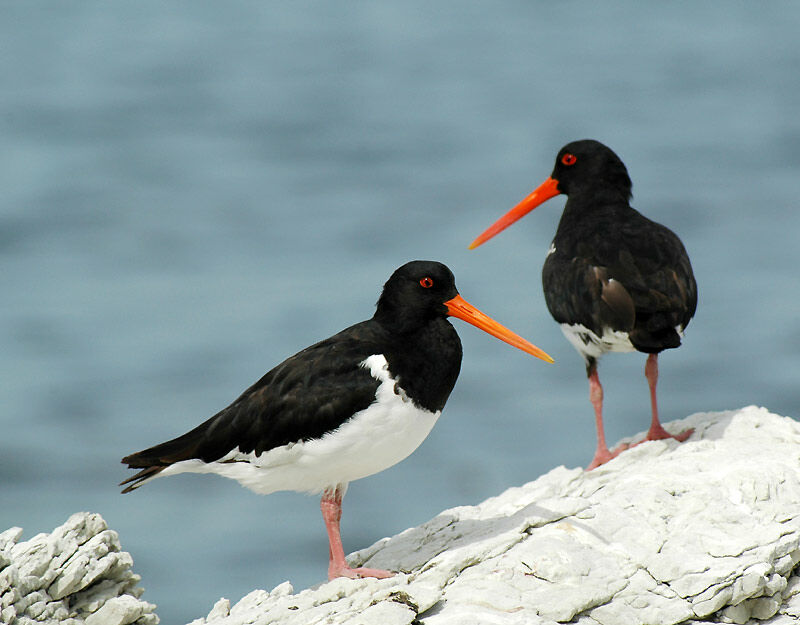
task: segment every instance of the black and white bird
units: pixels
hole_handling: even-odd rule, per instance
[[[630,206],[632,183],[624,164],[611,149],[593,139],[568,143],[558,153],[553,173],[536,189],[477,238],[469,247],[475,248],[547,200],[563,193],[567,199],[557,231],[546,257],[542,272],[543,288],[547,307],[569,341],[584,358],[596,420],[598,445],[588,470],[608,461],[626,448],[608,449],[605,439],[602,416],[603,391],[597,372],[598,360],[604,353],[638,351],[648,354],[645,370],[651,396],[651,425],[645,440],[672,438],[683,441],[691,435],[691,430],[671,435],[660,425],[656,395],[658,372],[657,358],[660,351],[680,346],[684,330],[695,313],[697,302],[697,288],[688,255],[680,239],[669,229],[645,217]]]
[[[443,263],[413,260],[396,270],[385,284],[373,316],[295,354],[267,373],[229,406],[184,435],[123,458],[122,462],[140,471],[122,483],[127,493],[158,477],[186,472],[213,473],[228,477],[262,495],[282,490],[322,493],[321,508],[329,539],[329,577],[388,577],[389,571],[347,566],[340,535],[341,503],[349,482],[383,471],[407,457],[424,441],[438,419],[458,377],[462,356],[461,340],[446,317],[455,316],[528,353],[552,363],[549,355],[488,317],[459,296],[452,273]]]

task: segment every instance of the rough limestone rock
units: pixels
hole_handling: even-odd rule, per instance
[[[139,599],[143,591],[138,585],[140,577],[131,572],[132,557],[121,550],[117,533],[109,529],[100,514],[76,513],[50,534],[40,534],[25,542],[18,542],[23,530],[15,527],[0,533],[0,623],[12,625],[32,625],[36,623],[60,623],[64,625],[156,625],[159,621],[154,612],[155,606]]]
[[[727,623],[790,625],[800,621],[800,423],[750,406],[737,411],[698,414],[667,426],[674,431],[693,426],[695,433],[685,444],[663,441],[640,445],[593,472],[559,467],[535,481],[474,506],[454,508],[419,526],[351,555],[351,564],[401,570],[398,576],[384,580],[335,580],[296,594],[287,581],[271,591],[255,590],[233,605],[226,599],[218,600],[207,617],[194,620],[191,625],[427,625],[498,624],[651,625]],[[131,555],[121,551],[118,538],[98,514],[78,513],[54,531],[20,543],[20,527],[0,533],[0,624],[23,625],[46,622],[67,625],[156,625],[154,606],[140,599],[139,577],[131,572]]]
[[[206,618],[193,621],[191,625],[306,625],[323,624],[376,625],[551,624],[568,622],[577,625],[652,625],[722,623],[788,625],[800,622],[800,451],[800,423],[754,406],[736,411],[698,414],[667,426],[672,432],[693,426],[695,433],[684,445],[669,441],[650,442],[631,449],[594,472],[560,467],[524,486],[513,488],[479,505],[450,509],[421,526],[383,540],[349,557],[352,564],[404,571],[387,580],[335,580],[296,594],[287,581],[269,592],[257,589],[232,606],[226,598],[218,601]],[[73,583],[64,579],[57,588],[71,588]]]

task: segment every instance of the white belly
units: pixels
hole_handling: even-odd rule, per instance
[[[565,336],[575,348],[584,358],[589,357],[598,358],[607,352],[627,352],[636,351],[629,339],[627,332],[606,329],[600,337],[591,330],[580,324],[560,324],[561,329]]]
[[[400,389],[395,394],[395,382],[390,376],[385,358],[379,354],[368,357],[362,364],[381,383],[377,390],[375,402],[357,413],[340,427],[318,439],[289,444],[263,453],[258,457],[253,453],[243,454],[236,450],[217,461],[208,464],[198,459],[175,463],[162,471],[161,476],[184,472],[215,473],[238,481],[244,486],[262,494],[283,490],[291,490],[318,493],[328,488],[377,473],[390,467],[407,457],[423,442],[435,424],[442,411],[432,412],[417,407]]]

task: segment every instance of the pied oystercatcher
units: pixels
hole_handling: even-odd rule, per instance
[[[469,245],[475,248],[547,200],[559,194],[568,196],[557,231],[546,257],[542,272],[543,288],[547,307],[568,339],[585,360],[597,429],[598,445],[589,469],[604,463],[625,449],[608,450],[605,440],[602,417],[603,392],[597,372],[597,359],[606,352],[640,351],[648,354],[645,369],[651,396],[651,425],[645,440],[672,438],[683,441],[691,434],[690,430],[671,436],[659,423],[656,395],[658,352],[681,345],[683,331],[696,311],[697,289],[688,255],[680,239],[669,229],[645,217],[630,206],[632,184],[625,166],[611,149],[594,140],[580,140],[568,144],[559,151],[551,176]]]
[[[550,356],[487,316],[459,296],[452,273],[443,263],[413,260],[396,270],[385,284],[373,316],[295,354],[263,376],[230,405],[185,435],[123,458],[122,462],[140,471],[122,483],[127,493],[155,478],[184,472],[215,473],[235,480],[261,495],[285,489],[322,494],[321,508],[329,539],[329,577],[388,577],[391,572],[346,565],[339,529],[342,499],[349,482],[385,470],[411,454],[429,434],[455,384],[463,357],[460,339],[446,317],[455,316],[528,353],[552,363]]]

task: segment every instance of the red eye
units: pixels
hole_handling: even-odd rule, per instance
[[[565,153],[561,159],[562,164],[566,166],[570,166],[576,163],[577,157],[570,153]]]
[[[424,288],[431,288],[433,285],[433,280],[429,277],[424,277],[419,281],[420,285]]]

